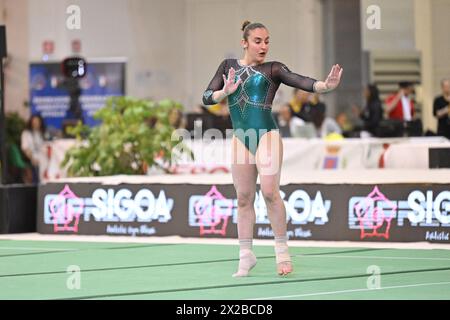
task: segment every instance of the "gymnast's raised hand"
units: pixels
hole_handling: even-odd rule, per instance
[[[332,68],[330,72],[325,81],[326,90],[329,91],[333,90],[339,85],[341,77],[343,72],[343,68],[340,67],[338,63],[332,67]]]
[[[227,96],[235,92],[242,81],[240,78],[238,81],[235,81],[235,72],[234,68],[231,67],[229,70],[227,79],[224,74],[223,77],[224,84],[223,91]]]
[[[337,88],[340,82],[343,71],[343,68],[338,64],[334,64],[336,65],[333,65],[331,70],[325,81],[316,81],[314,84],[314,92],[321,93],[326,93],[331,91]]]

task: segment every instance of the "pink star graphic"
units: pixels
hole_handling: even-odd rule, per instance
[[[215,203],[216,200],[224,200],[226,199],[217,189],[214,185],[207,194],[199,201],[195,205],[195,212],[200,222],[200,235],[209,234],[219,234],[225,236],[229,217],[231,216],[232,205],[231,201],[228,201],[228,205],[225,209],[217,206]]]
[[[363,239],[367,237],[382,237],[389,240],[390,234],[391,220],[394,218],[397,206],[388,199],[384,194],[380,192],[376,185],[373,190],[369,195],[354,206],[354,209],[357,215],[361,230],[360,238]],[[388,204],[388,208],[383,209],[375,204],[378,202],[383,202]],[[385,216],[385,210],[391,212],[389,216]],[[383,226],[385,226],[384,232],[380,232]],[[371,232],[367,232],[366,229],[371,229]]]
[[[78,230],[79,218],[84,206],[83,200],[81,199],[73,193],[67,184],[66,184],[63,190],[59,193],[57,197],[53,199],[50,203],[50,210],[53,218],[54,226],[54,231],[55,233],[63,231],[71,231],[77,234]],[[76,211],[74,207],[74,204],[78,207]],[[71,201],[66,201],[71,198]]]

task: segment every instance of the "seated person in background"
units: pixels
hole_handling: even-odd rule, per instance
[[[33,177],[33,183],[39,183],[39,169],[40,153],[42,148],[44,144],[45,128],[44,121],[40,115],[32,115],[27,125],[26,129],[22,132],[21,137],[21,149],[32,165]]]
[[[203,106],[202,108],[205,114],[211,115],[212,119],[212,127],[221,131],[225,138],[227,128],[231,130],[232,126],[230,115],[228,104],[228,99],[226,98],[216,104],[207,107]]]
[[[295,88],[293,90],[293,96],[289,104],[290,107],[293,115],[297,115],[300,111],[304,103],[305,103],[309,100],[309,96],[305,94],[303,94],[302,90]]]
[[[176,129],[185,128],[186,128],[186,120],[182,112],[178,109],[174,108],[169,113],[168,119],[170,124]]]
[[[336,117],[336,122],[339,126],[344,136],[349,137],[352,132],[353,132],[354,126],[352,122],[349,118],[345,112],[340,112]]]
[[[311,93],[310,100],[311,105],[314,106],[320,105],[321,107],[326,108],[325,104],[320,100],[320,95],[317,93]]]
[[[7,145],[8,159],[8,183],[33,183],[33,172],[30,164],[26,162],[22,152],[19,147],[17,143],[11,143]]]
[[[316,129],[317,137],[324,138],[328,136],[329,134],[333,133],[342,134],[342,130],[334,119],[330,117],[326,117],[326,110],[324,104],[319,104],[312,109],[312,121]]]
[[[5,118],[5,132],[7,163],[5,180],[7,184],[13,183],[32,183],[33,179],[31,167],[31,164],[27,162],[26,156],[25,156],[20,148],[21,142],[21,135],[25,125],[19,114],[15,113],[7,113]]]
[[[410,82],[405,81],[399,83],[399,91],[387,97],[386,102],[386,113],[388,114],[388,118],[392,120],[408,121],[412,121],[414,117],[415,113],[414,104],[412,97],[414,90],[414,85]]]
[[[226,98],[216,104],[206,107],[205,106],[201,106],[201,108],[204,113],[208,113],[213,115],[215,116],[228,117],[229,115],[228,103],[228,99]]]
[[[437,133],[439,136],[443,136],[450,139],[450,79],[445,79],[441,81],[442,95],[435,98],[433,105],[433,112],[434,116],[438,119],[438,126]]]
[[[308,122],[311,121],[311,109],[313,106],[311,102],[311,93],[302,90],[297,88],[295,88],[293,93],[293,97],[289,104],[292,114],[292,115],[301,119]]]
[[[282,105],[279,111],[278,116],[278,122],[280,133],[282,137],[292,137],[295,135],[296,127],[302,126],[306,123],[301,119],[293,116],[291,108],[289,104],[284,104],[286,105]]]
[[[194,107],[192,111],[189,113],[193,113],[200,114],[204,113],[208,110],[207,109],[204,105],[200,104],[198,104],[198,105]]]
[[[292,99],[289,103],[291,110],[293,115],[307,122],[312,122],[312,109],[318,106],[321,108],[325,108],[326,107],[323,102],[321,102],[317,93],[312,93],[301,90],[296,88],[294,91],[294,95]]]
[[[357,106],[353,106],[353,111],[357,117],[358,117],[363,121],[362,130],[369,132],[372,136],[376,135],[376,130],[378,127],[380,122],[383,118],[383,113],[382,104],[379,95],[379,91],[376,85],[372,84],[368,84],[364,90],[364,95],[366,103],[364,108],[361,111]]]
[[[215,105],[211,107],[216,107],[217,105],[217,110],[214,111],[214,108],[213,110],[209,109],[208,111],[212,112],[214,114],[223,118],[228,118],[230,115],[228,104],[228,99],[226,98],[221,101],[216,105]]]

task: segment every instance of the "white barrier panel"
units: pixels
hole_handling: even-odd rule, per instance
[[[339,141],[327,141],[319,139],[284,138],[283,143],[284,154],[283,163],[283,171],[294,172],[316,170],[334,170],[349,169],[353,170],[386,168],[393,169],[429,169],[428,151],[430,147],[450,147],[450,141],[441,137],[422,137],[415,138],[378,139],[374,138],[362,139],[347,139]],[[215,142],[205,143],[200,140],[187,141],[187,146],[193,150],[195,157],[195,161],[183,160],[176,166],[170,169],[175,174],[200,174],[229,173],[231,160],[231,140],[216,140]],[[75,144],[75,140],[69,139],[63,139],[46,143],[42,150],[40,171],[41,181],[47,181],[67,177],[66,170],[60,167],[66,151]],[[148,174],[156,173],[151,170]]]

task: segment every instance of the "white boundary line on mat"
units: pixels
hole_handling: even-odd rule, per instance
[[[231,245],[238,246],[238,239],[230,238],[202,238],[173,236],[157,237],[159,236],[143,237],[95,235],[58,235],[31,233],[23,234],[6,234],[0,235],[0,240],[47,241],[84,242],[134,243],[183,244],[208,244]],[[369,248],[392,249],[437,249],[450,250],[450,243],[409,242],[402,243],[400,242],[378,242],[348,241],[326,241],[304,240],[289,240],[287,244],[291,247],[324,247],[331,248],[335,247],[344,248]],[[253,245],[272,246],[274,243],[273,239],[254,239]]]
[[[450,284],[450,282],[441,282],[437,283],[426,283],[407,285],[395,286],[385,287],[381,287],[377,289],[370,289],[366,288],[362,289],[355,289],[336,291],[321,292],[305,294],[291,295],[282,296],[266,297],[247,299],[248,300],[266,300],[281,299],[299,297],[317,296],[324,295],[329,295],[345,293],[359,292],[372,291],[379,291],[388,289],[407,288],[411,287],[430,286],[437,285]]]
[[[77,250],[79,249],[69,248],[51,248],[45,247],[47,248],[33,247],[4,247],[0,246],[0,250],[17,250],[40,251],[70,251]]]
[[[366,256],[346,255],[342,255],[330,253],[331,254],[323,255],[318,254],[316,255],[312,254],[302,255],[303,254],[291,255],[295,257],[308,258],[334,258],[367,259],[378,259],[399,260],[425,260],[446,261],[450,261],[450,258],[445,258],[423,257],[404,257],[398,256],[394,257],[390,256]]]

